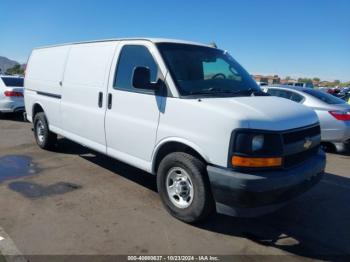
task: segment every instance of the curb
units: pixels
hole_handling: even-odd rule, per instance
[[[28,261],[22,254],[18,249],[12,240],[4,230],[0,227],[0,252],[7,262],[26,262]]]

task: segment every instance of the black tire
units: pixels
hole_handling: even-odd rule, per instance
[[[37,143],[40,148],[47,150],[52,149],[55,145],[57,141],[57,135],[49,130],[49,126],[44,112],[40,112],[35,115],[34,122],[34,135]],[[42,129],[38,126],[41,125]],[[38,133],[41,132],[40,134]]]
[[[206,170],[206,164],[197,158],[189,154],[180,152],[176,152],[168,155],[161,161],[157,173],[157,183],[158,191],[164,206],[170,214],[178,219],[187,223],[194,223],[205,219],[215,211],[215,206],[210,187],[210,185]],[[174,200],[170,200],[170,197],[167,191],[167,178],[170,174],[172,169],[173,170],[177,168],[180,168],[186,172],[190,178],[193,188],[193,199],[189,206],[185,208],[180,208],[173,203]]]

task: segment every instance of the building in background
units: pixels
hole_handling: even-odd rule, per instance
[[[257,75],[253,75],[253,79],[254,78],[256,82],[261,83],[267,83],[269,85],[280,84],[281,82],[281,78],[277,75],[269,76]]]

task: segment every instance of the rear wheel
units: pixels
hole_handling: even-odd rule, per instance
[[[206,165],[199,159],[189,154],[180,152],[176,152],[170,154],[163,159],[160,164],[157,173],[157,183],[159,194],[164,205],[170,214],[183,221],[189,223],[193,223],[204,219],[214,212],[214,203],[210,188],[210,186],[206,171]]]
[[[42,112],[35,114],[34,123],[34,133],[36,141],[39,147],[43,149],[49,149],[53,148],[57,141],[57,135],[51,132],[49,129],[48,123],[45,114]]]

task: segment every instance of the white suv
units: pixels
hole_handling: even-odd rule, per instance
[[[24,84],[23,77],[14,76],[0,75],[0,113],[6,113],[13,112],[24,111],[23,87]]]
[[[155,39],[118,39],[111,40],[69,44],[35,49],[30,56],[25,79],[25,103],[28,120],[33,122],[36,141],[40,147],[46,149],[54,146],[58,134],[119,160],[156,175],[159,193],[166,209],[174,216],[186,222],[194,222],[206,217],[215,210],[227,214],[241,216],[253,216],[273,211],[318,182],[322,177],[325,166],[325,155],[320,149],[320,130],[317,116],[312,110],[293,102],[269,96],[262,92],[250,75],[226,52],[209,46],[184,41]]]

